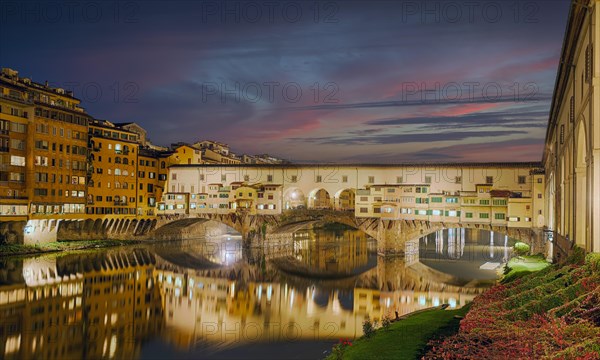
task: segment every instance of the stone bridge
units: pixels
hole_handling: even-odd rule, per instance
[[[155,229],[150,235],[160,239],[181,239],[197,237],[203,235],[206,230],[205,224],[207,220],[215,221],[227,225],[240,233],[246,245],[251,247],[264,245],[290,234],[294,231],[304,227],[316,224],[335,223],[344,224],[362,231],[377,240],[377,253],[382,256],[393,255],[403,255],[411,251],[410,246],[418,239],[440,230],[451,228],[471,228],[492,231],[504,234],[523,242],[530,244],[534,253],[543,251],[544,247],[543,235],[541,231],[527,228],[511,228],[504,226],[494,226],[487,224],[433,222],[422,220],[389,220],[378,218],[356,217],[352,211],[321,210],[290,210],[280,215],[252,215],[243,211],[226,214],[199,214],[191,215],[183,214],[162,216],[158,221]]]

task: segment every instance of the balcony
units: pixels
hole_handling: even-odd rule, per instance
[[[26,98],[12,95],[8,94],[4,94],[0,93],[0,97],[19,102],[25,104],[33,104],[33,99],[31,98]]]
[[[26,196],[0,196],[0,199],[6,200],[4,199],[21,200],[26,200],[29,198]]]

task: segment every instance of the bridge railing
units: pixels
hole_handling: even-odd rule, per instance
[[[557,232],[552,230],[545,230],[546,235],[547,239],[553,243],[553,258],[554,262],[560,263],[565,261],[573,251],[575,244],[574,239],[570,239],[568,236],[564,236]]]

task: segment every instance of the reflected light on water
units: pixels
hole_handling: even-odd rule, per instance
[[[362,334],[362,321],[367,317],[379,321],[385,316],[401,315],[418,310],[447,303],[453,308],[465,305],[485,289],[454,281],[458,275],[442,266],[462,264],[483,255],[481,239],[460,229],[448,233],[432,234],[429,242],[414,241],[415,262],[399,258],[377,258],[376,249],[365,235],[337,229],[332,232],[301,231],[308,236],[297,238],[290,234],[288,244],[275,252],[262,251],[244,255],[235,237],[207,244],[201,240],[191,243],[155,245],[60,256],[46,256],[42,262],[32,258],[0,262],[0,313],[3,327],[0,337],[5,359],[47,358],[134,358],[142,357],[149,345],[160,343],[177,352],[192,352],[209,347],[221,349],[256,342],[277,342],[301,340],[352,338]],[[296,266],[311,270],[312,275],[287,273],[281,270],[275,262],[280,256],[296,258],[297,253],[302,256]],[[504,237],[503,244],[507,248],[511,240]],[[49,318],[61,319],[49,326]],[[251,263],[244,259],[258,259]],[[458,261],[450,255],[459,255]],[[439,257],[431,260],[432,253]]]

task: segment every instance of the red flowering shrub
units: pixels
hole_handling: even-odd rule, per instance
[[[431,359],[573,359],[600,360],[600,256],[588,256],[584,265],[572,264],[560,267],[552,266],[538,272],[531,274],[511,283],[495,286],[485,293],[475,298],[469,312],[461,322],[458,334],[444,339],[430,342],[432,348],[424,358]]]

